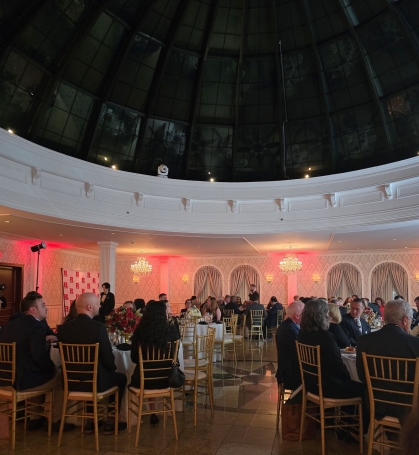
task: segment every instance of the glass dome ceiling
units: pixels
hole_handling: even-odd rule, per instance
[[[169,178],[224,181],[262,181],[325,175],[370,167],[416,156],[419,152],[419,0],[0,0],[0,126],[37,143],[62,153],[95,163],[137,173],[156,175],[158,165],[164,163],[169,167]]]

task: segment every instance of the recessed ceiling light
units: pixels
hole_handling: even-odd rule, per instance
[[[114,165],[111,166],[113,170],[116,170],[116,166]]]
[[[309,178],[309,175],[307,174],[306,173],[305,178]]]
[[[9,223],[9,220],[5,220],[5,223]]]
[[[212,178],[211,177],[210,182],[213,182],[215,180]]]
[[[309,167],[308,170],[311,171],[311,167]]]
[[[14,131],[10,129],[6,130],[11,134],[14,134]]]
[[[211,173],[212,172],[208,172],[209,176]]]
[[[104,157],[104,160],[107,161],[108,160],[107,157]]]

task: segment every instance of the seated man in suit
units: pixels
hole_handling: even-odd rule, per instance
[[[362,300],[358,298],[351,301],[350,306],[350,312],[342,316],[342,321],[340,324],[344,332],[348,338],[352,346],[357,346],[357,341],[360,336],[371,332],[371,328],[367,322],[360,317],[364,309],[364,304]]]
[[[365,382],[365,374],[362,356],[363,351],[367,354],[399,358],[409,358],[413,359],[419,357],[419,338],[409,335],[410,326],[412,318],[413,311],[409,303],[401,300],[391,300],[385,304],[384,320],[385,324],[381,329],[375,332],[359,337],[358,341],[356,362],[358,375],[361,381]],[[397,417],[402,423],[411,409],[401,406],[384,403],[376,403],[376,417],[381,418],[387,415]],[[410,376],[409,380],[413,381],[414,377],[414,368],[409,373]],[[401,391],[409,391],[409,385],[406,390],[404,385],[398,385]],[[399,395],[399,401],[403,401],[403,396]],[[394,383],[391,387],[395,387]]]
[[[104,324],[98,321],[93,319],[99,312],[100,305],[98,297],[92,293],[84,293],[79,296],[76,301],[76,305],[78,316],[73,320],[60,326],[58,330],[58,340],[63,343],[74,344],[90,344],[99,343],[99,353],[97,382],[97,392],[103,392],[114,386],[118,386],[119,392],[119,407],[120,409],[125,389],[127,377],[124,374],[116,372],[116,367],[111,345]],[[108,419],[103,426],[103,434],[114,434],[114,421]],[[73,384],[74,390],[91,392],[91,385]],[[94,430],[93,419],[85,424],[85,433],[93,433]],[[118,429],[123,430],[127,428],[126,422],[119,422]]]
[[[287,317],[279,327],[276,332],[276,339],[278,362],[278,367],[276,377],[279,384],[284,382],[284,388],[288,390],[296,390],[301,384],[301,378],[297,352],[295,343],[298,338],[300,330],[300,323],[301,317],[304,307],[304,303],[295,301],[288,305],[287,310]]]
[[[250,304],[247,305],[245,315],[246,313],[246,325],[249,329],[251,325],[251,316],[250,311],[253,310],[263,310],[263,323],[267,316],[267,313],[265,308],[263,304],[259,303],[259,294],[255,292],[250,294],[249,293]]]
[[[9,343],[16,342],[16,377],[13,386],[16,390],[26,392],[52,388],[56,391],[53,404],[53,424],[51,428],[55,431],[59,431],[62,406],[62,392],[60,397],[57,392],[61,389],[61,372],[57,370],[50,357],[46,342],[46,328],[44,323],[46,319],[48,310],[41,295],[35,292],[31,292],[21,301],[20,308],[21,316],[7,323],[0,331],[0,342]],[[36,419],[30,420],[27,425],[27,430],[36,430],[44,425],[45,420],[44,416]],[[73,429],[75,425],[65,423],[65,431]],[[7,383],[2,382],[0,376],[0,386]]]
[[[272,296],[269,302],[268,306],[269,310],[267,312],[267,317],[265,321],[264,328],[265,338],[266,336],[266,329],[272,327],[276,327],[277,325],[277,319],[278,311],[283,311],[284,309],[283,304],[279,303],[276,297]]]
[[[237,298],[236,296],[232,296],[231,295],[230,300],[225,306],[224,309],[227,310],[232,310],[234,311],[233,315],[234,314],[240,315],[245,313],[245,310],[241,310],[238,304],[237,303]]]

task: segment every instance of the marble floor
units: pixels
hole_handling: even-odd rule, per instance
[[[164,430],[162,422],[153,428],[145,418],[141,430],[139,448],[134,447],[135,433],[121,432],[117,437],[100,435],[100,449],[97,453],[94,448],[94,435],[82,435],[79,427],[64,434],[61,448],[56,447],[58,434],[54,432],[50,438],[44,429],[24,433],[22,424],[18,425],[15,452],[10,451],[7,420],[0,418],[0,454],[7,455],[12,453],[26,455],[84,455],[97,454],[116,455],[133,454],[162,455],[191,454],[242,455],[321,455],[320,432],[317,431],[316,439],[300,443],[283,441],[276,425],[277,387],[275,377],[276,368],[274,343],[270,339],[261,349],[250,352],[247,346],[246,360],[240,359],[236,362],[229,360],[214,365],[215,408],[213,417],[202,403],[198,410],[197,425],[194,429],[192,406],[187,406],[185,410],[177,413],[179,440],[175,441],[170,417]],[[326,433],[328,455],[354,455],[359,453],[359,446],[354,443],[350,444],[337,440],[333,431]],[[253,341],[253,347],[257,349],[257,342]],[[366,445],[363,453],[367,453]]]

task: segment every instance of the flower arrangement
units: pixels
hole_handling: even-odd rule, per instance
[[[130,308],[122,306],[114,310],[108,315],[105,319],[106,326],[109,331],[113,333],[118,331],[124,333],[130,334],[133,333],[141,319],[141,315],[140,310],[134,311]]]
[[[199,310],[195,305],[190,308],[188,308],[186,316],[186,318],[193,319],[202,317],[200,310]]]
[[[362,315],[360,316],[367,321],[369,325],[373,325],[372,324],[375,319],[375,314],[373,310],[369,307],[364,308]]]

